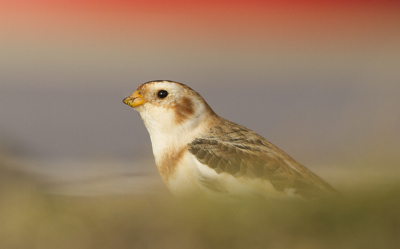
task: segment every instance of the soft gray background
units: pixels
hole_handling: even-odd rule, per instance
[[[151,149],[149,137],[139,116],[135,111],[122,103],[123,98],[133,92],[139,84],[152,79],[171,79],[186,83],[199,92],[219,115],[243,125],[259,133],[295,157],[323,162],[341,162],[347,158],[370,157],[371,152],[395,151],[400,148],[400,84],[390,83],[363,84],[364,72],[358,74],[354,73],[346,75],[342,71],[326,72],[325,77],[314,77],[310,74],[291,72],[294,68],[286,68],[290,77],[280,75],[245,73],[238,75],[235,71],[226,74],[214,72],[213,75],[200,75],[195,73],[177,72],[161,76],[162,64],[149,69],[155,73],[136,73],[117,74],[111,69],[107,71],[85,72],[81,75],[62,75],[49,79],[47,68],[40,71],[32,78],[5,71],[1,75],[1,81],[8,83],[0,86],[1,133],[3,146],[11,152],[43,157],[100,157],[104,156],[128,158],[151,157]],[[380,76],[384,79],[388,76],[383,74],[374,76],[378,82]],[[136,71],[142,71],[141,68],[132,68]],[[55,86],[51,85],[52,80],[56,82]]]

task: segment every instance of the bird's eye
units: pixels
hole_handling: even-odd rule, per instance
[[[167,97],[168,93],[168,92],[164,90],[160,90],[157,94],[159,98],[163,98]]]

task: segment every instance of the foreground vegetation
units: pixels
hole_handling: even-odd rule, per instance
[[[365,192],[361,190],[345,194],[341,198],[324,200],[320,202],[237,203],[233,204],[214,204],[199,200],[193,200],[186,202],[179,202],[171,197],[164,191],[160,194],[126,196],[63,196],[46,194],[45,189],[33,178],[17,172],[0,168],[0,248],[70,248],[83,249],[120,248],[294,248],[400,248],[400,186],[388,189],[381,188],[375,192],[371,191]]]

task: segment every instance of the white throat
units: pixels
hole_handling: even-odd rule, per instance
[[[176,122],[175,112],[173,109],[160,106],[147,105],[138,110],[145,125],[149,133],[151,140],[153,152],[156,160],[162,156],[165,152],[174,148],[181,148],[191,142],[202,133],[206,131],[209,123],[207,113],[202,105],[197,105],[194,114],[180,123]]]

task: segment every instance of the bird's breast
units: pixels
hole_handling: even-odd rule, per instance
[[[176,177],[177,170],[178,166],[181,162],[185,155],[185,151],[187,154],[187,145],[179,148],[170,148],[165,150],[161,153],[159,153],[160,155],[155,154],[155,159],[158,170],[164,182],[168,185],[170,180]]]

